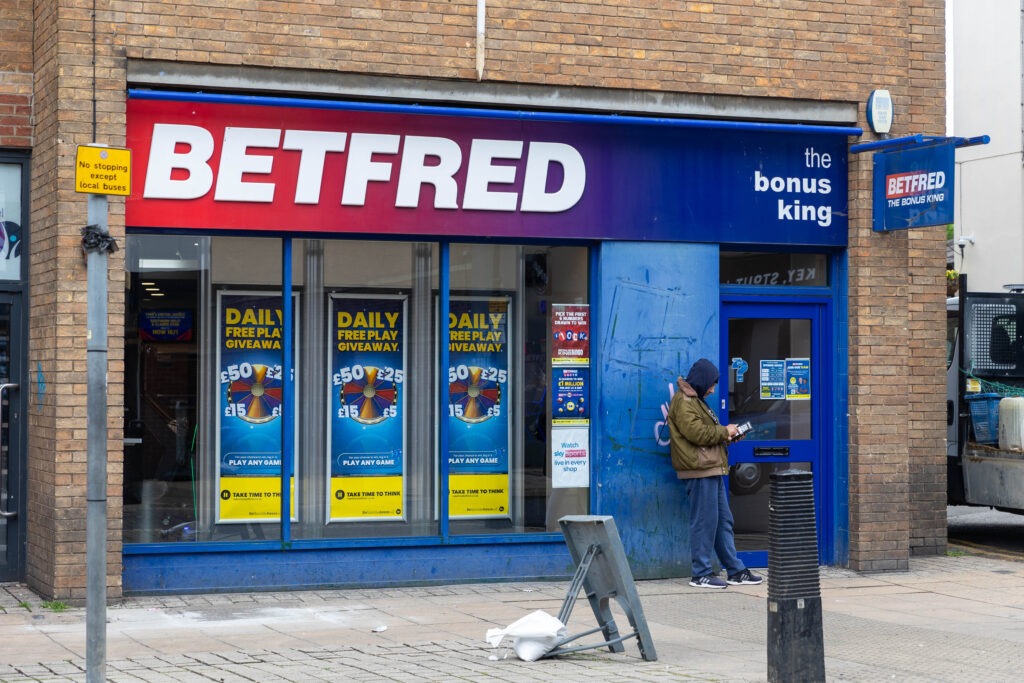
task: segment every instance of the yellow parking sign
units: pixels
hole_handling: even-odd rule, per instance
[[[109,195],[129,195],[131,183],[131,153],[130,149],[87,145],[77,146],[76,163],[76,192]]]

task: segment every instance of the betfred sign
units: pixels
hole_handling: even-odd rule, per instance
[[[133,228],[264,231],[277,233],[580,239],[617,239],[831,246],[845,246],[847,205],[846,135],[841,128],[828,133],[796,126],[741,130],[698,123],[578,116],[532,116],[525,114],[288,100],[288,107],[272,99],[132,93],[127,108],[127,143],[134,151],[132,194],[126,202],[126,224]]]
[[[580,153],[570,145],[554,142],[484,139],[470,139],[467,155],[454,139],[432,136],[292,129],[227,127],[218,141],[212,131],[202,126],[158,123],[153,126],[143,198],[152,199],[195,200],[212,194],[213,201],[274,205],[279,184],[291,195],[280,197],[281,204],[319,205],[325,180],[341,186],[341,206],[366,207],[370,183],[394,184],[393,207],[401,208],[461,209],[509,212],[562,212],[572,208],[582,197],[587,171]],[[335,179],[326,175],[328,153],[344,156],[342,171]],[[288,166],[288,156],[296,159],[294,176],[279,173],[273,181],[274,166]],[[561,169],[559,185],[549,191],[548,180],[554,163]]]
[[[874,156],[874,203],[873,230],[888,231],[947,224],[953,222],[953,209],[954,145],[951,140],[937,143],[885,152],[877,152]]]

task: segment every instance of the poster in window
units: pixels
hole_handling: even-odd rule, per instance
[[[507,398],[511,396],[510,379],[509,319],[511,305],[508,297],[470,298],[452,298],[449,309],[448,425],[449,435],[449,517],[454,518],[493,518],[509,516],[509,451],[511,434]]]
[[[187,342],[193,340],[193,318],[191,310],[144,310],[139,312],[138,326],[139,334],[141,341],[156,342]]]
[[[217,466],[218,472],[217,523],[281,521],[282,414],[288,408],[283,401],[283,320],[282,297],[279,292],[220,291],[218,295],[218,326],[217,365],[218,371]],[[294,476],[290,478],[292,519],[295,511]],[[296,293],[292,310],[298,310]]]
[[[0,163],[0,280],[19,280],[21,276],[21,265],[22,225],[24,221],[21,186],[22,168],[20,164],[10,164]]]
[[[810,358],[786,358],[785,363],[786,400],[807,400],[811,399],[810,374]]]
[[[765,400],[780,400],[785,398],[786,383],[785,378],[785,361],[778,359],[761,359],[760,364],[760,399]]]
[[[553,426],[589,426],[589,367],[557,367],[552,368],[551,421]]]
[[[552,488],[582,488],[589,487],[590,472],[589,463],[590,459],[589,448],[589,427],[573,428],[552,427]]]
[[[551,361],[552,365],[589,365],[590,349],[589,304],[551,304],[552,352]]]
[[[405,455],[405,347],[406,297],[333,295],[330,300],[328,332],[329,338],[330,407],[328,432],[329,468],[329,521],[405,520],[404,489]]]

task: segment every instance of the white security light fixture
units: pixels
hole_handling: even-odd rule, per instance
[[[868,124],[872,131],[878,134],[887,134],[890,130],[893,120],[893,102],[889,91],[884,89],[873,90],[867,101],[866,113]]]

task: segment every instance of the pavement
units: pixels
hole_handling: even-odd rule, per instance
[[[658,660],[644,661],[634,638],[626,641],[624,653],[595,649],[532,662],[521,661],[505,642],[494,649],[484,640],[487,629],[504,627],[536,609],[557,616],[570,582],[513,582],[374,589],[228,594],[128,598],[107,608],[105,674],[108,681],[182,682],[371,681],[712,681],[721,683],[767,681],[768,579],[761,585],[714,590],[690,587],[687,579],[640,581],[636,585]],[[946,556],[911,558],[908,571],[865,574],[834,567],[820,567],[822,638],[828,681],[1018,681],[1024,664],[1024,563],[1019,556],[996,557],[953,548]],[[44,602],[22,584],[1,584],[0,595],[0,682],[86,681],[86,609]],[[582,594],[567,624],[570,635],[594,628],[598,623]],[[629,631],[627,618],[613,601],[619,631]],[[813,627],[806,643],[813,648],[817,641]]]

